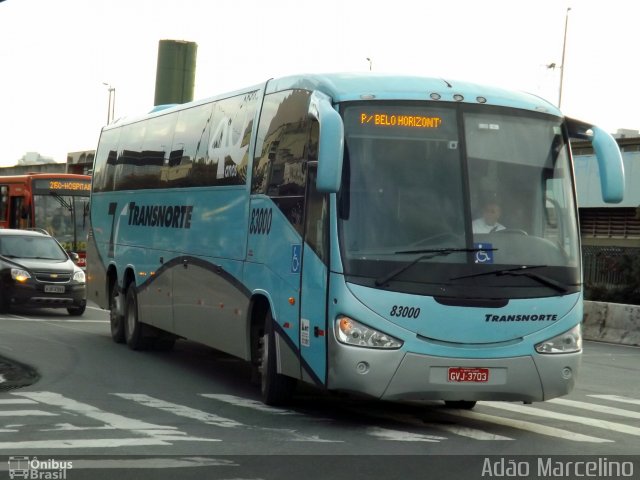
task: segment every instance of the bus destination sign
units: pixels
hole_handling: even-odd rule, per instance
[[[392,114],[387,113],[360,113],[360,125],[372,125],[384,127],[403,127],[423,129],[436,129],[440,127],[442,123],[442,117],[432,117],[420,115]]]
[[[91,184],[89,180],[78,180],[61,178],[59,179],[39,179],[34,181],[33,194],[47,194],[56,193],[62,195],[75,195],[88,196],[91,188]]]

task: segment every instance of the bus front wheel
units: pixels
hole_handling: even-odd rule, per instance
[[[275,333],[273,327],[273,320],[270,310],[266,316],[263,334],[260,339],[259,352],[259,367],[262,399],[265,404],[270,405],[280,405],[287,402],[291,397],[296,386],[296,381],[294,378],[279,374],[277,371],[277,363],[275,343]]]

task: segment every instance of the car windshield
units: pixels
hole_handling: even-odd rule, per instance
[[[23,236],[12,236],[0,237],[0,255],[10,258],[33,259],[46,259],[62,261],[68,258],[64,251],[53,238],[47,237]]]

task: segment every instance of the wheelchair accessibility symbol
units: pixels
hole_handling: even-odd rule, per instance
[[[291,268],[291,273],[299,273],[301,265],[301,245],[299,244],[292,245]]]
[[[475,252],[475,257],[474,259],[475,263],[490,264],[494,263],[493,253],[493,249],[491,244],[486,244],[475,243],[473,247],[479,250]]]

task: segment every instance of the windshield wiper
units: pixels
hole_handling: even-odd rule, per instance
[[[433,258],[437,256],[445,256],[459,252],[469,252],[490,251],[496,249],[462,248],[444,248],[440,249],[414,250],[397,251],[393,253],[398,254],[418,254],[420,255],[410,262],[382,277],[375,280],[375,286],[382,286],[417,263],[422,260]]]
[[[490,275],[503,276],[525,276],[535,280],[561,293],[565,293],[569,290],[564,285],[546,276],[531,272],[528,270],[546,267],[548,265],[532,265],[530,266],[524,265],[518,267],[507,269],[495,270],[451,278],[450,280],[456,280]]]
[[[51,194],[58,202],[62,207],[67,209],[70,212],[72,212],[73,208],[71,204],[66,201],[65,199],[56,192],[50,192],[50,196]]]

